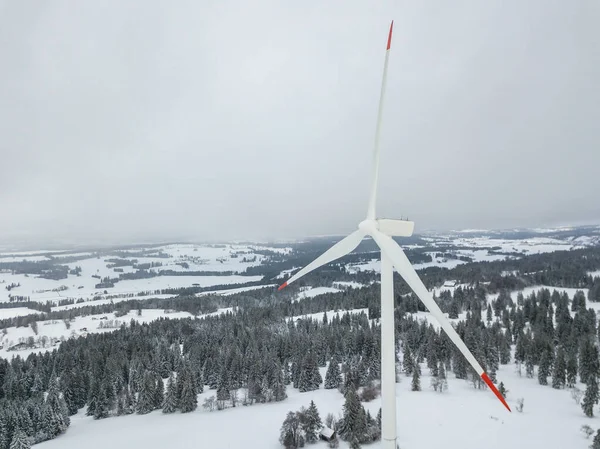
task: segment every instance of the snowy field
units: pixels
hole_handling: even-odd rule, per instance
[[[413,264],[415,269],[419,270],[431,267],[436,267],[452,269],[459,265],[466,263],[465,261],[457,259],[438,257],[435,252],[425,252],[432,257],[432,262],[418,263]],[[485,248],[480,250],[459,250],[451,251],[454,255],[470,257],[474,262],[502,260],[506,259],[506,256],[491,253]],[[355,273],[359,271],[371,271],[380,272],[380,258],[374,258],[367,262],[347,264],[345,269],[350,273]],[[440,247],[440,251],[444,251],[444,247]]]
[[[584,418],[580,408],[572,399],[568,390],[555,390],[548,386],[540,386],[536,380],[518,376],[513,365],[503,366],[498,370],[498,380],[503,381],[508,391],[507,400],[514,413],[508,413],[489,390],[476,390],[468,382],[455,379],[451,373],[448,380],[448,391],[439,394],[430,388],[428,369],[422,364],[421,392],[410,392],[410,379],[403,376],[396,390],[398,442],[402,449],[529,449],[533,448],[556,449],[585,449],[591,443],[580,431],[581,425],[587,424],[595,428],[600,425],[600,418]],[[324,390],[322,385],[320,390],[302,393],[288,386],[288,398],[282,402],[233,408],[211,412],[204,410],[201,405],[205,398],[215,395],[215,390],[207,390],[198,396],[199,407],[193,413],[165,415],[159,410],[146,415],[132,415],[95,421],[81,412],[73,418],[68,432],[55,439],[39,444],[39,449],[106,449],[127,449],[134,448],[157,449],[174,446],[180,449],[244,449],[249,448],[282,449],[278,440],[280,427],[288,411],[294,411],[314,400],[323,420],[328,413],[341,414],[344,399],[337,390]],[[375,416],[381,404],[378,398],[364,405]],[[524,398],[524,408],[522,413],[515,411],[517,398]],[[380,442],[362,447],[376,449],[382,447]],[[305,447],[326,448],[325,442]],[[348,443],[340,442],[340,448],[347,449]]]
[[[198,293],[196,296],[203,296],[208,295],[215,294],[223,296],[227,296],[239,293],[256,290],[266,288],[273,288],[277,286],[277,284],[263,284],[265,285],[252,286],[235,288],[222,290],[207,291]]]
[[[18,307],[16,308],[12,308],[0,309],[0,319],[14,318],[17,317],[24,316],[32,314],[42,313],[36,310],[23,307]]]
[[[81,276],[69,274],[66,279],[56,280],[40,278],[35,275],[14,274],[9,271],[0,271],[0,302],[9,301],[9,296],[19,296],[28,297],[33,301],[57,301],[68,298],[88,300],[109,295],[124,295],[170,288],[193,287],[191,286],[208,287],[213,285],[240,284],[262,280],[261,276],[242,276],[246,268],[258,265],[267,260],[266,256],[255,251],[270,251],[276,253],[287,253],[291,248],[271,248],[264,246],[234,244],[208,245],[177,244],[154,247],[143,258],[135,254],[141,249],[119,251],[119,255],[108,255],[96,256],[89,252],[66,253],[62,252],[51,254],[60,262],[61,258],[77,256],[83,259],[63,264],[72,269],[81,268]],[[232,272],[236,274],[221,276],[161,276],[144,279],[118,281],[113,288],[96,288],[103,277],[118,278],[121,272],[129,274],[138,270],[131,266],[110,267],[111,263],[108,259],[119,259],[142,264],[162,264],[151,269],[156,271],[169,270],[176,272],[194,271],[223,272]],[[18,254],[0,254],[0,263],[49,260],[48,256],[30,252]],[[10,290],[4,288],[12,284],[20,284]],[[169,257],[159,257],[160,253]]]
[[[366,287],[366,285],[358,282],[352,281],[339,281],[337,282],[333,282],[333,287],[336,288],[345,289],[356,288],[358,289]]]
[[[294,300],[299,301],[303,299],[315,297],[321,295],[328,293],[337,293],[341,291],[340,289],[331,287],[313,287],[307,286],[309,287],[302,287],[300,291]]]

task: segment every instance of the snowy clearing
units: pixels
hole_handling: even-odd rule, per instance
[[[81,270],[80,275],[69,274],[67,278],[58,280],[42,278],[36,275],[15,274],[10,270],[0,271],[0,302],[7,302],[11,296],[27,297],[34,301],[57,301],[68,298],[89,300],[95,297],[107,295],[123,295],[172,288],[179,288],[195,286],[208,287],[213,285],[242,284],[261,280],[262,276],[245,276],[241,274],[248,268],[266,261],[268,257],[255,251],[287,252],[285,248],[272,248],[260,246],[224,244],[220,245],[208,245],[178,244],[145,249],[142,256],[136,255],[143,249],[118,251],[116,255],[95,256],[89,252],[57,254],[58,264],[61,258],[76,256],[85,258],[64,264],[72,271],[78,266]],[[204,276],[159,276],[139,279],[121,280],[109,288],[96,288],[103,278],[117,278],[123,273],[133,273],[139,270],[136,266],[146,264],[153,271],[194,272],[208,272]],[[30,253],[23,255],[13,254],[0,256],[0,263],[49,260],[47,256]],[[221,276],[209,275],[212,272],[233,272],[234,274]],[[2,288],[12,284],[17,285],[10,289]],[[116,261],[126,265],[114,266]]]
[[[329,287],[303,287],[297,296],[294,301],[299,301],[306,298],[310,298],[314,297],[328,293],[337,293],[341,291],[340,289]]]
[[[25,307],[19,307],[15,308],[0,308],[0,319],[14,318],[17,317],[24,316],[32,314],[38,314],[43,312],[34,309],[30,309]]]
[[[362,288],[366,287],[366,285],[358,282],[352,281],[337,281],[332,284],[334,288],[338,288],[342,289],[349,288]]]
[[[476,390],[468,382],[456,379],[451,374],[448,380],[449,390],[443,393],[436,393],[430,387],[428,369],[422,364],[421,392],[412,392],[410,379],[403,377],[396,387],[398,443],[402,449],[433,449],[446,448],[479,449],[532,448],[525,435],[535,436],[535,447],[547,449],[586,449],[590,443],[579,430],[582,424],[599,427],[600,418],[585,418],[567,390],[555,390],[548,386],[540,386],[537,381],[515,373],[514,365],[501,366],[498,372],[498,380],[503,381],[509,391],[507,401],[514,411],[517,398],[524,398],[524,412],[507,413],[488,390]],[[244,449],[248,448],[281,449],[279,441],[279,429],[288,411],[308,406],[311,400],[315,401],[322,419],[329,413],[340,415],[344,401],[343,396],[336,390],[324,390],[322,386],[320,390],[304,393],[288,387],[288,398],[282,402],[233,408],[211,412],[201,409],[204,399],[215,394],[215,390],[207,390],[198,396],[199,408],[193,413],[166,415],[157,410],[147,415],[134,415],[98,420],[85,416],[83,411],[73,418],[68,433],[38,445],[42,449],[105,449],[109,444],[112,449],[128,449],[134,447],[157,449],[174,445],[181,449],[204,447],[215,449]],[[364,405],[375,416],[381,404],[380,397]],[[382,446],[379,442],[363,447],[377,449]],[[340,441],[340,448],[347,449],[349,444]],[[326,448],[325,443],[317,443],[314,448]],[[236,431],[223,431],[232,428]]]

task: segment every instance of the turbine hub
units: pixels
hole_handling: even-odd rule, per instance
[[[367,219],[359,223],[358,227],[364,234],[369,235],[373,235],[374,231],[379,229],[379,227],[377,221],[372,219]]]

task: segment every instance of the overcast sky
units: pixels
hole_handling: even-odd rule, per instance
[[[429,229],[490,228],[600,222],[600,3],[596,0],[396,0],[390,1],[324,0],[62,1],[0,0],[0,234],[3,240],[25,238],[48,243],[56,239],[126,241],[177,239],[228,239],[283,238],[351,232],[366,213],[376,115],[389,21],[395,20],[384,113],[378,216],[413,218],[417,232]]]

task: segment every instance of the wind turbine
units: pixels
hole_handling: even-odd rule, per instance
[[[349,253],[355,249],[365,236],[370,236],[381,249],[381,384],[382,410],[382,437],[384,449],[396,449],[395,345],[393,277],[394,268],[398,272],[439,323],[448,336],[483,380],[507,409],[511,411],[505,400],[438,306],[399,245],[391,238],[395,236],[412,236],[415,222],[404,220],[377,218],[375,212],[379,166],[379,142],[384,95],[386,86],[388,62],[391,45],[393,25],[393,20],[390,26],[387,44],[375,136],[373,163],[373,176],[366,219],[358,224],[358,229],[340,241],[281,285],[279,291],[308,273]]]

